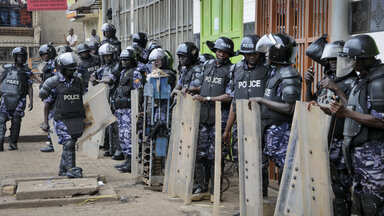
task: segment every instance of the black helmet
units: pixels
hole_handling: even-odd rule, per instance
[[[152,42],[151,40],[148,46],[148,53],[150,54],[154,49],[158,48],[162,48],[160,42],[156,40],[152,40]]]
[[[53,46],[48,44],[46,44],[42,45],[39,49],[39,55],[41,56],[43,54],[48,54],[49,59],[52,59],[56,57],[57,55],[56,50]]]
[[[374,40],[371,36],[367,35],[358,35],[351,38],[347,41],[346,42],[343,49],[343,52],[340,53],[339,56],[356,59],[361,58],[366,58],[373,57],[379,54],[380,53],[376,44]]]
[[[78,45],[77,50],[78,54],[82,53],[83,52],[90,52],[90,49],[88,45],[84,43],[82,43]]]
[[[221,50],[230,54],[230,58],[231,57],[236,55],[234,51],[234,44],[232,40],[226,37],[221,37],[217,39],[215,43],[211,42],[212,41],[207,41],[206,43],[209,48],[212,52],[216,52],[216,50]]]
[[[131,46],[127,46],[126,49],[128,49],[134,51],[137,56],[140,56],[142,53],[143,49],[137,44],[132,44]]]
[[[247,53],[253,53],[257,52],[256,49],[256,45],[260,38],[258,35],[248,35],[243,38],[241,42],[240,49],[239,48],[238,53],[244,54]]]
[[[25,48],[21,47],[17,47],[13,49],[12,54],[14,60],[16,63],[17,57],[17,55],[21,55],[23,56],[25,61],[27,60],[27,55],[28,57],[27,50],[26,52]]]
[[[153,50],[149,56],[148,60],[151,62],[155,61],[156,60],[161,60],[162,62],[162,69],[167,69],[172,68],[173,64],[173,57],[169,52],[165,51],[164,50],[160,48],[157,48]]]
[[[201,54],[199,57],[199,61],[200,63],[204,63],[209,60],[214,59],[216,58],[212,55],[208,53],[203,53],[205,54]]]
[[[132,37],[132,39],[133,43],[134,43],[138,44],[141,48],[145,48],[148,40],[147,38],[147,34],[143,32],[137,32],[139,33],[135,33]]]
[[[107,55],[111,55],[115,54],[116,50],[114,46],[108,43],[107,43],[105,44],[104,44],[101,46],[100,47],[98,51],[98,52],[100,56]]]
[[[269,57],[270,62],[280,64],[294,64],[298,49],[296,41],[289,35],[285,34],[267,34],[262,37],[258,42],[256,47],[256,51],[263,53],[269,52]]]
[[[176,50],[177,55],[183,55],[187,57],[188,59],[187,63],[190,64],[192,64],[198,61],[199,55],[199,50],[195,44],[191,42],[184,42],[178,46],[177,51]]]
[[[64,45],[65,51],[66,52],[73,52],[73,50],[70,46],[66,45],[65,47]]]
[[[137,61],[137,55],[135,51],[131,49],[125,49],[123,50],[122,51],[120,55],[120,59],[122,60],[126,60],[129,59],[134,61],[135,64]]]
[[[116,33],[116,29],[114,25],[109,23],[104,23],[101,28],[102,32],[103,30],[103,34],[105,37],[105,32],[112,32],[112,35],[115,35]]]
[[[87,43],[87,44],[90,49],[93,49],[98,50],[99,48],[99,43],[94,41],[91,41]]]
[[[325,45],[324,48],[321,58],[321,60],[331,59],[335,59],[337,58],[339,53],[343,51],[343,47],[345,43],[345,42],[341,40],[339,41],[335,41],[331,43]]]
[[[77,69],[79,61],[78,56],[72,52],[70,53],[65,53],[59,56],[57,60],[58,68],[59,66],[60,71],[62,71],[65,69]]]

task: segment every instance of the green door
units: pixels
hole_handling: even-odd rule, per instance
[[[234,41],[234,46],[236,52],[239,48],[242,37],[243,31],[243,0],[201,0],[201,6],[200,10],[201,14],[201,24],[200,43],[201,53],[210,53],[214,55],[209,49],[206,45],[206,41],[209,40],[214,42],[218,37],[224,36],[230,38]],[[238,56],[231,59],[233,63],[234,63],[242,59],[242,57]]]

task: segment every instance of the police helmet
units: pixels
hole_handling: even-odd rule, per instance
[[[90,52],[90,49],[88,45],[84,43],[82,43],[78,45],[77,50],[78,54],[82,53],[83,52]]]
[[[234,44],[232,40],[226,37],[221,37],[217,39],[215,43],[211,42],[212,41],[207,41],[206,43],[209,48],[212,52],[216,52],[217,50],[221,50],[225,52],[229,53],[230,57],[235,56],[236,54],[234,51]]]
[[[48,54],[49,59],[52,59],[56,57],[57,55],[56,50],[53,46],[48,44],[46,44],[42,45],[39,49],[39,54],[40,56],[44,54]]]
[[[332,59],[336,59],[339,53],[343,51],[343,47],[345,43],[346,42],[339,40],[341,41],[335,41],[331,43],[325,45],[324,48],[321,58],[321,60]]]
[[[148,40],[147,38],[147,34],[143,32],[137,32],[139,33],[135,33],[132,37],[132,39],[133,43],[134,43],[138,44],[141,48],[145,48],[146,45]]]
[[[93,49],[98,50],[99,48],[99,43],[94,41],[91,41],[87,43],[87,44],[90,49]]]
[[[258,42],[256,46],[256,51],[263,53],[268,52],[269,56],[268,57],[270,62],[273,63],[289,65],[290,64],[294,64],[298,49],[296,41],[289,35],[285,34],[267,34],[262,37]]]
[[[151,40],[148,46],[148,52],[151,53],[154,49],[158,48],[162,48],[160,42],[156,40],[152,40],[152,42]]]
[[[257,52],[256,49],[256,45],[260,38],[258,35],[248,35],[243,38],[240,45],[240,50],[239,48],[238,53],[244,54],[247,53],[253,53]]]
[[[114,46],[108,43],[107,43],[105,44],[104,44],[101,46],[100,47],[98,51],[98,52],[100,56],[107,55],[111,55],[115,54],[116,50]]]
[[[214,59],[216,58],[212,55],[208,53],[203,53],[205,54],[201,54],[199,57],[199,62],[203,64],[204,63],[209,60]]]
[[[162,61],[162,65],[161,68],[164,69],[168,68],[172,68],[173,64],[173,59],[172,55],[171,55],[164,50],[160,48],[157,48],[153,50],[149,56],[148,60],[151,62],[158,60],[160,60]]]
[[[79,59],[77,55],[72,52],[68,52],[70,53],[65,53],[60,55],[57,60],[58,68],[59,66],[60,71],[62,71],[65,69],[77,69],[79,61]]]
[[[13,56],[15,63],[17,59],[17,55],[22,55],[24,58],[24,63],[27,59],[27,55],[28,56],[26,49],[22,47],[17,47],[13,49],[12,53],[12,57]]]
[[[103,35],[105,36],[105,32],[111,32],[113,36],[114,35],[116,34],[116,29],[114,25],[109,23],[104,23],[102,26],[101,30],[103,31]]]
[[[367,35],[358,35],[349,39],[345,44],[343,50],[344,51],[339,54],[339,56],[356,59],[373,57],[379,54],[380,53],[374,39],[371,36]]]
[[[198,61],[199,55],[199,50],[195,44],[191,42],[184,42],[178,46],[177,51],[176,50],[177,55],[182,55],[187,57],[188,58],[187,62],[188,64],[192,64]]]
[[[120,55],[120,60],[125,60],[129,59],[135,63],[137,62],[137,55],[135,51],[131,49],[126,49],[122,50],[122,51]]]

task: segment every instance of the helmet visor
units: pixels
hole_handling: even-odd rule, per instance
[[[277,42],[271,34],[266,34],[268,35],[265,35],[257,42],[256,49],[257,52],[266,53],[267,53],[268,49],[272,46],[273,46],[277,44]]]
[[[352,72],[356,65],[356,60],[352,58],[342,57],[343,56],[339,56],[337,57],[337,61],[336,76],[339,77],[343,77],[347,75],[351,72]]]

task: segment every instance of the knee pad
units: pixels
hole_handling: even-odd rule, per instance
[[[378,197],[369,194],[367,195],[361,195],[362,208],[364,213],[364,215],[370,216],[371,215],[373,216],[377,214],[382,205]]]
[[[0,113],[0,125],[4,124],[4,126],[7,120],[7,115],[3,113]]]
[[[15,114],[14,118],[13,116],[11,120],[12,124],[21,124],[22,119],[21,116],[16,116]]]

